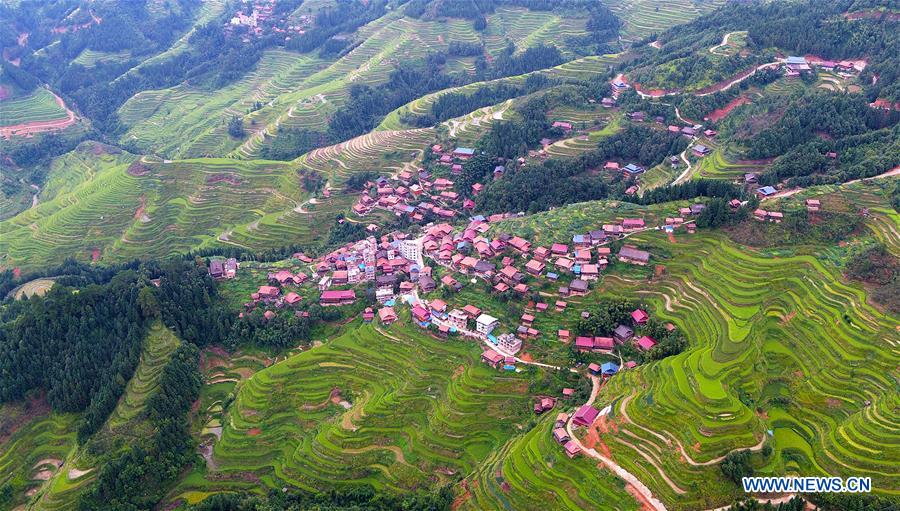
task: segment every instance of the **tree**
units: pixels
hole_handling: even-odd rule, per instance
[[[725,476],[737,484],[741,484],[742,478],[753,476],[754,470],[750,462],[751,452],[748,450],[732,451],[727,455],[720,464],[720,469]]]
[[[236,138],[243,138],[245,133],[243,125],[243,119],[237,115],[233,115],[228,124],[228,132],[231,137]]]

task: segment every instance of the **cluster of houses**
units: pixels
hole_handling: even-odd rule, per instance
[[[395,182],[383,176],[372,182],[366,183],[365,192],[361,194],[357,202],[352,208],[357,215],[364,216],[375,209],[385,210],[399,216],[407,216],[414,222],[421,223],[431,216],[441,219],[453,219],[459,214],[458,209],[461,205],[463,209],[472,210],[476,204],[470,199],[462,199],[454,189],[454,181],[442,177],[434,178],[426,169],[420,169],[415,173],[408,170],[400,171]]]
[[[405,294],[413,291],[417,285],[426,291],[434,289],[435,284],[431,276],[431,267],[419,267],[420,253],[418,243],[413,240],[408,240],[405,233],[396,232],[389,235],[384,235],[377,239],[373,236],[344,245],[327,254],[314,266],[320,292],[320,305],[326,306],[351,304],[357,299],[353,289],[331,289],[346,286],[351,286],[363,282],[375,282],[376,300],[383,305],[391,305],[395,298],[395,291]]]
[[[250,42],[250,37],[259,37],[271,33],[284,35],[286,41],[291,39],[291,34],[303,34],[313,20],[310,15],[302,15],[295,19],[283,17],[277,18],[274,12],[275,0],[242,0],[244,6],[231,17],[224,26],[224,33],[229,36],[236,32],[240,32],[244,43]]]
[[[250,294],[250,300],[244,304],[246,310],[251,310],[257,306],[272,307],[278,309],[298,306],[302,301],[302,296],[292,289],[300,286],[310,278],[303,272],[294,273],[285,269],[271,272],[267,275],[268,284],[259,286],[258,290]],[[277,314],[271,310],[266,310],[263,315],[267,319],[272,319]],[[309,315],[304,311],[295,311],[299,315]]]
[[[769,211],[759,208],[754,211],[753,215],[755,220],[762,221],[766,221],[770,222],[779,223],[783,220],[783,212]]]
[[[645,325],[649,319],[649,314],[642,309],[636,309],[631,313],[632,325],[619,324],[613,331],[611,337],[595,336],[576,336],[574,346],[575,351],[584,352],[610,354],[615,346],[631,342],[640,350],[646,352],[650,350],[657,344],[656,340],[649,336],[635,336],[635,328]],[[591,363],[588,368],[590,373],[599,376],[609,376],[616,373],[619,369],[618,365],[609,362],[601,365]],[[558,334],[560,341],[568,343],[571,337],[567,330],[560,330]],[[633,361],[626,362],[626,368],[632,368],[637,364]],[[666,329],[674,329],[674,325],[667,324]],[[583,315],[589,314],[586,311]]]
[[[814,66],[830,72],[835,72],[844,77],[851,77],[857,74],[866,67],[865,61],[856,61],[844,60],[840,61],[824,60],[817,57],[789,56],[785,58],[783,63],[786,77],[791,78],[799,77],[801,73],[810,71]]]
[[[209,263],[208,270],[209,275],[216,280],[227,280],[232,279],[236,276],[239,264],[235,258],[229,258],[224,260],[220,259],[211,259]]]

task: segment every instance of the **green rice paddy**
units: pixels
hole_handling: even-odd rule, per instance
[[[39,88],[25,96],[12,98],[0,101],[0,126],[11,126],[24,123],[59,120],[67,118],[65,109],[58,105],[54,96],[50,91],[44,88]]]

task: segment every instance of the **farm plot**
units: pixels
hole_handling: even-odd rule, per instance
[[[152,436],[153,432],[148,429],[144,413],[147,400],[157,388],[164,367],[179,344],[177,337],[159,321],[152,325],[144,342],[140,361],[132,377],[128,382],[124,393],[103,427],[91,440],[91,445],[77,449],[64,458],[59,470],[39,496],[36,508],[51,510],[57,509],[64,510],[74,508],[80,495],[95,478],[97,462],[94,453],[115,454],[117,449],[122,449],[134,440]]]
[[[221,440],[215,443],[210,465],[217,467],[203,476],[182,483],[179,492],[201,492],[210,487],[221,488],[225,480],[255,481],[266,486],[289,484],[312,490],[366,483],[393,491],[452,481],[458,474],[467,473],[514,434],[530,412],[526,380],[511,373],[502,374],[478,362],[479,349],[475,344],[461,341],[439,341],[406,325],[407,315],[399,322],[383,330],[372,325],[360,326],[322,345],[261,370],[241,385],[224,421]]]
[[[125,392],[115,409],[107,420],[107,429],[115,430],[134,421],[139,415],[143,409],[149,396],[156,390],[164,367],[180,343],[179,339],[168,329],[160,321],[152,325],[145,341],[145,346],[138,366],[126,387]],[[129,431],[118,431],[121,433],[129,434]]]

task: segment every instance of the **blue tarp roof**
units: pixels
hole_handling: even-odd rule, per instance
[[[497,344],[498,342],[497,338],[492,334],[488,334],[487,336],[488,340],[494,344]]]
[[[777,191],[774,187],[770,186],[765,186],[757,189],[757,192],[762,194],[765,195],[770,195],[776,193]]]
[[[601,369],[602,373],[607,374],[613,374],[617,372],[620,366],[612,362],[606,362],[601,365]]]

